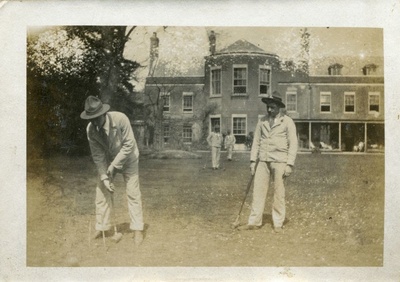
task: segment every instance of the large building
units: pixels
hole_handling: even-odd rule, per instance
[[[236,149],[246,149],[246,137],[253,132],[259,119],[265,114],[266,109],[260,98],[270,95],[274,91],[279,91],[286,105],[285,113],[294,119],[297,129],[300,150],[352,151],[370,152],[384,150],[384,85],[383,72],[377,71],[379,67],[372,62],[358,68],[353,68],[353,73],[341,74],[346,67],[337,62],[319,70],[323,74],[311,75],[301,72],[282,70],[280,59],[276,54],[267,52],[247,41],[240,40],[218,51],[214,34],[210,34],[210,54],[204,58],[204,75],[193,77],[152,76],[148,78],[145,89],[146,93],[154,93],[152,97],[162,97],[164,104],[163,109],[162,130],[166,147],[197,147],[204,143],[205,138],[217,123],[225,133],[229,128],[236,137],[237,142]]]

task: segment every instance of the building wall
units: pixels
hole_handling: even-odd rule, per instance
[[[259,114],[265,112],[265,105],[260,102],[261,98],[259,88],[259,73],[260,67],[270,68],[271,72],[271,80],[270,89],[276,89],[280,70],[278,58],[274,55],[252,54],[226,54],[220,55],[210,56],[206,58],[205,69],[205,85],[204,89],[205,95],[208,99],[208,103],[212,103],[218,106],[214,114],[221,116],[221,132],[226,132],[228,129],[233,130],[232,119],[232,115],[246,115],[247,119],[247,123],[246,134],[254,130],[259,118]],[[247,66],[247,91],[243,94],[237,94],[233,93],[233,74],[235,66]],[[221,95],[217,96],[211,94],[211,70],[216,67],[221,67]]]
[[[297,93],[297,111],[293,112],[287,110],[287,114],[292,117],[298,128],[298,132],[300,149],[310,150],[314,146],[317,148],[321,147],[328,150],[349,151],[383,151],[384,145],[384,90],[383,77],[375,76],[325,76],[321,77],[310,77],[306,83],[303,79],[294,79],[290,82],[284,82],[291,79],[283,78],[278,87],[280,93],[282,93],[287,104],[287,93]],[[350,93],[354,94],[355,102],[354,113],[349,113],[345,112],[345,93]],[[321,112],[321,93],[330,93],[331,97],[330,112]],[[379,94],[379,112],[370,111],[369,102],[369,93]]]
[[[298,127],[299,139],[301,143],[301,149],[312,149],[310,142],[315,142],[317,147],[321,140],[332,150],[344,150],[349,151],[361,141],[370,149],[382,149],[384,145],[384,81],[383,76],[374,74],[365,76],[337,75],[307,76],[303,73],[291,73],[280,69],[278,56],[272,54],[250,53],[216,54],[205,58],[204,76],[201,83],[195,83],[190,77],[174,78],[160,78],[159,83],[148,83],[145,91],[158,93],[160,85],[163,91],[170,92],[170,111],[164,114],[164,122],[173,122],[179,142],[179,131],[183,124],[191,123],[193,132],[192,137],[193,143],[205,143],[205,138],[211,130],[211,119],[220,119],[221,133],[226,133],[229,128],[233,132],[233,116],[246,117],[246,128],[245,135],[253,132],[260,117],[266,114],[266,105],[260,101],[264,95],[260,95],[259,83],[261,66],[271,69],[269,89],[268,94],[276,90],[280,93],[284,102],[288,105],[287,93],[296,93],[296,111],[284,110],[295,122]],[[239,94],[233,93],[234,66],[247,66],[246,92]],[[216,68],[221,68],[221,95],[213,95],[211,89],[211,71]],[[184,113],[182,109],[182,100],[183,92],[193,92],[193,113]],[[355,92],[355,113],[346,113],[344,110],[345,92]],[[369,96],[371,92],[379,93],[379,113],[369,111]],[[330,92],[330,112],[321,112],[321,92]],[[244,144],[246,139],[237,138],[238,142]],[[246,148],[239,145],[240,150]]]
[[[287,98],[286,96],[288,92],[297,93],[297,111],[286,113],[294,119],[329,120],[348,120],[371,121],[384,121],[384,87],[383,83],[375,83],[367,84],[354,82],[352,83],[333,84],[329,83],[313,83],[309,85],[306,83],[280,83],[278,90],[282,95],[287,104]],[[345,105],[345,93],[354,91],[355,99],[355,113],[346,113],[344,109]],[[330,112],[321,112],[321,106],[320,102],[321,92],[327,92],[331,94],[331,108]],[[379,115],[369,111],[369,93],[379,93]]]
[[[187,147],[182,140],[183,128],[184,125],[192,125],[192,143],[199,142],[202,136],[202,125],[203,113],[205,104],[204,93],[203,94],[204,85],[200,83],[191,83],[179,84],[179,80],[169,80],[164,78],[160,79],[159,78],[160,84],[157,83],[157,78],[153,78],[152,83],[147,83],[145,91],[145,104],[151,104],[150,100],[154,101],[160,91],[169,94],[169,111],[164,111],[163,122],[164,125],[169,125],[169,139],[164,143],[165,147],[174,148],[178,148]],[[183,109],[183,98],[185,92],[187,94],[192,93],[192,101],[193,107],[192,112],[185,112]]]

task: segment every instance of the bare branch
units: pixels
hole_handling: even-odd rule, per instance
[[[132,26],[128,32],[125,37],[125,42],[129,40],[129,37],[130,35],[137,26]]]

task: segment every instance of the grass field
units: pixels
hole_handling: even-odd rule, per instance
[[[121,176],[117,176],[115,200],[118,228],[125,235],[117,245],[107,238],[105,248],[102,240],[88,240],[94,231],[94,203],[96,179],[96,170],[89,157],[75,158],[57,157],[43,161],[28,161],[27,188],[27,266],[34,266],[349,266],[383,266],[384,210],[384,155],[340,155],[316,154],[298,155],[294,174],[286,182],[287,217],[283,234],[273,234],[271,227],[271,192],[269,190],[262,229],[254,231],[234,231],[230,226],[235,219],[249,179],[249,153],[236,153],[233,162],[223,162],[224,170],[203,169],[207,158],[204,153],[202,159],[154,159],[142,158],[140,162],[140,176],[145,224],[145,239],[141,247],[135,248],[129,228],[126,198]],[[251,193],[247,199],[240,221],[245,225],[249,212]]]

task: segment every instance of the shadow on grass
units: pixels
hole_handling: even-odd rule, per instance
[[[263,215],[262,226],[268,225],[267,224],[272,226],[273,224],[272,219],[272,215],[270,214],[266,214],[264,213]],[[283,225],[287,225],[290,221],[289,219],[285,218],[285,221],[284,219]]]
[[[133,230],[130,229],[130,224],[129,222],[125,222],[123,223],[117,224],[117,228],[118,232],[124,234],[128,234],[133,233]],[[146,233],[149,228],[149,224],[146,224],[145,222],[143,232],[144,237],[146,237]]]

